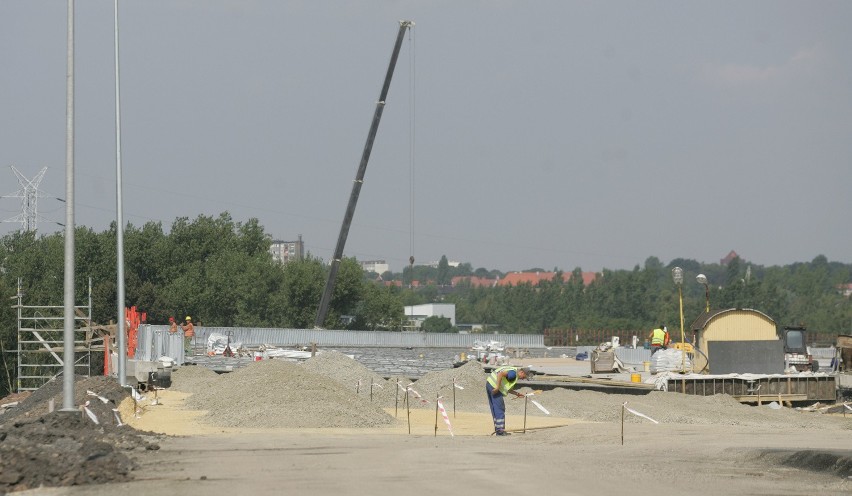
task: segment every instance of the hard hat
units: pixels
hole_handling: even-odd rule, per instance
[[[172,322],[175,320],[174,317],[169,317],[169,321]]]
[[[191,317],[189,316],[188,316],[184,319],[187,321],[191,321]]]
[[[516,379],[517,375],[516,371],[514,370],[510,370],[507,372],[507,376],[506,376],[508,380],[513,381]]]

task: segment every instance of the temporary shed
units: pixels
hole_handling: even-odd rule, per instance
[[[731,342],[778,341],[776,322],[766,314],[754,309],[739,309],[735,308],[702,313],[693,323],[691,329],[695,338],[694,341],[699,351],[695,356],[695,371],[706,371],[708,364],[708,360],[713,360],[709,357],[710,343],[717,342]],[[742,343],[744,347],[747,343]]]

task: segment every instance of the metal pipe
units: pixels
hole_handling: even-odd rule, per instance
[[[78,411],[74,406],[74,371],[75,365],[74,350],[75,308],[74,301],[75,287],[75,261],[74,182],[74,0],[67,0],[67,62],[66,85],[66,202],[64,278],[64,354],[63,407],[61,411],[70,412]]]
[[[115,67],[115,107],[116,113],[115,117],[116,139],[116,220],[117,248],[117,351],[118,364],[117,371],[118,381],[121,386],[126,386],[126,325],[124,316],[125,300],[124,251],[124,232],[122,190],[121,139],[120,101],[119,48],[118,0],[114,0],[114,29]]]

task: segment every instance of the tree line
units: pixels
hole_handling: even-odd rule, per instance
[[[455,303],[457,322],[482,324],[486,329],[509,333],[542,333],[547,329],[598,330],[644,332],[661,323],[678,328],[680,300],[677,286],[672,281],[671,269],[677,265],[684,270],[683,309],[686,326],[704,311],[707,295],[712,309],[751,308],[762,311],[781,324],[806,324],[809,329],[832,336],[852,332],[852,304],[838,289],[852,280],[852,264],[830,262],[821,254],[811,261],[784,266],[765,267],[738,259],[726,265],[706,264],[682,258],[664,264],[653,255],[631,270],[602,270],[591,284],[583,285],[581,268],[535,286],[479,287],[467,283],[449,284],[454,276],[503,277],[499,271],[473,267],[467,262],[451,268],[443,256],[437,268],[413,265],[400,273],[366,274],[354,258],[342,260],[324,328],[401,331],[405,324],[404,306],[432,302]],[[165,324],[171,315],[180,321],[187,315],[210,326],[312,328],[329,269],[323,261],[308,254],[305,259],[281,265],[273,260],[268,250],[272,240],[256,219],[236,223],[226,211],[217,217],[177,218],[166,232],[160,222],[149,222],[140,227],[128,225],[124,232],[125,303],[147,313],[148,323]],[[64,233],[39,236],[30,232],[7,234],[0,242],[0,294],[7,303],[0,308],[0,339],[7,365],[14,362],[17,336],[16,312],[11,305],[20,279],[26,305],[62,305],[64,275]],[[92,314],[94,323],[107,324],[116,320],[117,294],[116,225],[100,233],[84,226],[75,228],[75,294],[78,305],[85,301],[92,280]],[[428,331],[451,332],[456,330],[438,318],[423,323]],[[707,275],[707,288],[694,280],[698,273]]]

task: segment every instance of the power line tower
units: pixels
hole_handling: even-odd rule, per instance
[[[14,166],[10,166],[17,178],[21,187],[22,188],[13,194],[6,196],[12,198],[21,198],[21,213],[11,218],[5,220],[2,222],[18,222],[22,224],[21,232],[36,231],[38,218],[37,207],[37,200],[39,196],[38,187],[48,167],[42,168],[39,172],[32,180],[28,179]]]

